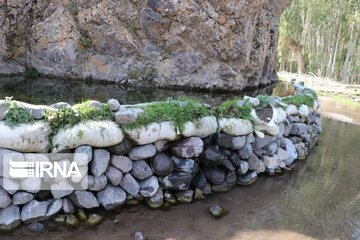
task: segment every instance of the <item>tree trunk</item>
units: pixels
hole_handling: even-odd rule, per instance
[[[286,45],[295,56],[295,58],[297,62],[298,67],[298,71],[301,75],[302,74],[306,73],[305,62],[301,47],[300,47],[298,43],[293,40],[285,39],[284,39]]]

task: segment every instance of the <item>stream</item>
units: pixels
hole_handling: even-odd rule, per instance
[[[179,205],[163,210],[151,210],[142,205],[128,208],[123,208],[118,212],[109,214],[99,226],[91,228],[81,227],[72,231],[62,227],[56,227],[49,225],[46,232],[42,234],[32,233],[24,226],[8,236],[0,236],[0,239],[12,239],[42,240],[53,239],[96,240],[100,239],[113,240],[131,239],[133,233],[140,231],[150,240],[195,240],[206,239],[210,240],[285,239],[360,239],[360,180],[360,141],[360,109],[350,109],[340,106],[329,98],[321,98],[322,104],[320,111],[323,115],[322,122],[323,132],[318,145],[305,161],[299,161],[293,170],[274,177],[260,176],[254,184],[248,187],[235,187],[227,194],[215,194],[200,202]],[[77,102],[85,97],[101,100],[113,97],[127,103],[143,102],[149,100],[157,100],[180,95],[200,96],[203,101],[213,99],[211,104],[232,97],[236,94],[198,93],[171,91],[140,91],[120,89],[110,84],[101,85],[90,83],[85,86],[64,82],[55,86],[41,81],[32,84],[14,80],[2,83],[0,89],[0,97],[14,96],[16,100],[29,101],[33,103],[51,103],[59,101]],[[209,207],[216,203],[229,210],[229,214],[221,219],[215,220],[208,212]],[[288,87],[280,84],[275,89],[271,88],[251,93],[252,95],[275,92],[277,95],[292,90]]]

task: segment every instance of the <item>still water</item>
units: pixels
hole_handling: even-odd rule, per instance
[[[117,213],[110,214],[103,223],[95,228],[90,229],[82,227],[73,231],[63,228],[48,226],[47,232],[42,234],[31,233],[26,227],[22,227],[10,236],[0,236],[0,239],[22,239],[37,240],[53,239],[96,240],[100,239],[113,240],[132,239],[130,235],[137,231],[142,231],[148,240],[158,240],[162,239],[175,240],[198,240],[282,239],[360,239],[360,125],[353,124],[329,118],[323,116],[322,121],[324,132],[321,136],[319,144],[307,160],[299,162],[293,171],[272,177],[262,176],[250,187],[237,187],[225,194],[216,194],[201,202],[179,205],[167,210],[150,210],[143,206],[122,209]],[[66,100],[70,102],[80,100],[85,97],[103,100],[110,98],[117,98],[126,103],[143,102],[152,99],[157,100],[172,96],[173,92],[168,95],[161,95],[156,91],[148,91],[149,95],[134,90],[135,94],[130,94],[125,90],[120,90],[114,86],[109,87],[101,85],[73,85],[68,83],[54,86],[47,83],[35,82],[33,87],[32,83],[10,82],[1,87],[1,94],[12,94],[16,99],[36,102],[47,103]],[[350,114],[342,108],[336,108],[335,103],[330,103],[324,98],[325,103],[320,110],[326,116],[332,116],[332,114],[343,115],[345,119],[352,119],[356,122],[360,120],[359,109],[353,109]],[[229,210],[229,215],[219,220],[214,220],[207,212],[209,207],[215,203],[219,204]],[[204,100],[229,98],[230,94],[205,94],[201,93],[194,96],[208,96]],[[286,86],[278,85],[275,89],[265,90],[269,95],[274,90],[277,94],[291,90]],[[178,95],[187,95],[185,91]]]

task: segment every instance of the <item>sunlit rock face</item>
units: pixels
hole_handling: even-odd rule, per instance
[[[34,67],[41,73],[61,77],[86,78],[121,82],[139,86],[150,86],[184,87],[225,90],[241,90],[247,87],[254,87],[271,83],[277,79],[275,70],[279,29],[279,18],[286,4],[286,0],[277,1],[263,0],[210,0],[206,1],[152,0],[142,1],[118,0],[77,0],[27,1],[0,0],[0,74],[14,74],[24,72],[25,66]]]

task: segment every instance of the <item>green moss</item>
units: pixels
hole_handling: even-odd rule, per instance
[[[51,111],[47,111],[45,114],[45,119],[49,124],[51,129],[51,133],[49,136],[50,144],[54,135],[55,135],[62,129],[68,128],[73,126],[81,122],[88,120],[109,120],[113,118],[113,115],[110,108],[109,104],[104,104],[100,110],[96,108],[90,104],[90,101],[86,101],[76,105],[72,108],[68,108]],[[84,136],[84,132],[79,132],[77,137],[81,138]],[[49,150],[51,150],[53,146],[49,146]]]
[[[157,73],[157,69],[153,67],[145,67],[142,69],[130,69],[128,72],[128,77],[132,79],[140,78],[147,81],[153,80],[156,77]]]
[[[270,103],[272,100],[273,99],[269,96],[265,95],[260,95],[256,97],[260,102],[260,106],[258,107],[267,107]]]
[[[151,104],[141,107],[144,112],[138,118],[135,123],[123,126],[123,128],[130,129],[146,126],[151,123],[156,122],[170,121],[175,123],[179,130],[183,131],[184,124],[188,121],[192,121],[202,117],[211,115],[211,111],[204,106],[200,103],[193,100],[189,100],[183,102],[176,100],[164,101]]]
[[[11,126],[15,126],[21,123],[29,123],[34,121],[34,119],[32,116],[31,112],[21,107],[14,101],[13,102],[11,98],[7,98],[4,104],[7,108],[4,120],[7,125]]]
[[[136,29],[136,25],[133,21],[129,20],[128,20],[125,22],[127,30],[131,33],[134,33]]]
[[[247,120],[251,120],[251,116],[250,114],[252,109],[252,105],[247,101],[245,101],[241,106],[237,103],[242,100],[241,99],[236,99],[238,98],[230,100],[224,102],[219,106],[215,108],[216,115],[220,117],[229,118],[239,118]]]
[[[25,73],[25,77],[28,79],[36,79],[40,77],[40,75],[38,71],[36,71],[38,70],[32,67],[29,68],[26,68]]]
[[[69,1],[69,4],[67,6],[68,11],[73,15],[74,15],[74,16],[78,14],[78,10],[77,5],[74,1]]]
[[[85,49],[86,49],[90,48],[92,44],[90,38],[86,37],[88,36],[82,35],[81,36],[79,39],[79,44]]]
[[[314,102],[314,98],[310,96],[306,95],[296,95],[292,96],[289,96],[281,99],[282,102],[289,105],[290,104],[292,104],[298,107],[299,107],[304,104],[305,105],[310,106],[308,107],[313,107]]]

